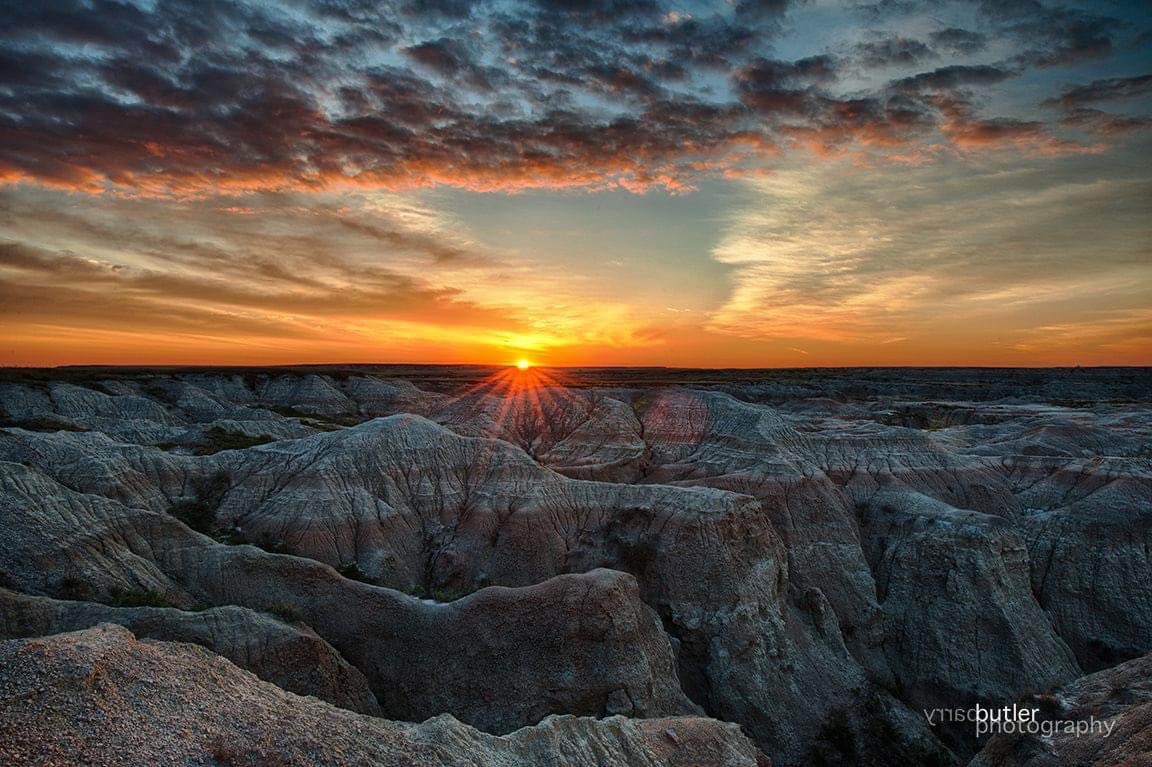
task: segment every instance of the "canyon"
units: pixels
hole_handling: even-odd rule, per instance
[[[0,378],[0,645],[0,761],[16,764],[149,764],[980,765],[1119,764],[1147,757],[1152,628],[1152,373],[1146,369],[873,369],[745,371],[646,369],[506,369],[365,365],[279,368],[73,368],[4,371]],[[924,710],[1013,703],[1036,705],[1052,721],[1104,716],[1118,724],[1108,739],[977,738],[969,725],[929,723]]]

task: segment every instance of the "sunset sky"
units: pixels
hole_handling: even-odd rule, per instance
[[[0,0],[0,364],[257,364],[319,362],[446,362],[701,366],[1152,364],[1152,5],[1146,2],[771,0],[281,0]]]

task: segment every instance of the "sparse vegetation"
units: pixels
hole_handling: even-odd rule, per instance
[[[355,560],[338,568],[338,572],[345,578],[371,584],[375,584],[376,580],[362,571]]]
[[[173,606],[169,599],[161,592],[154,589],[112,589],[108,604],[118,607],[169,607]]]
[[[1051,405],[1073,409],[1091,409],[1100,403],[1093,400],[1071,399],[1061,399],[1057,398],[1048,400]]]
[[[276,554],[292,554],[292,552],[284,541],[279,539],[274,540],[266,538],[258,541],[247,541],[247,542],[260,548],[269,553]]]
[[[300,422],[304,425],[322,432],[329,432],[338,431],[344,427],[333,422],[317,420],[312,418],[302,418]]]
[[[339,415],[321,415],[310,413],[291,407],[278,405],[263,404],[258,406],[287,418],[296,418],[304,425],[322,431],[335,431],[347,426],[353,426],[371,419],[367,417],[353,414]]]
[[[235,532],[222,530],[216,523],[215,514],[229,487],[228,477],[222,472],[218,472],[196,483],[190,495],[178,501],[168,508],[168,513],[182,522],[190,528],[224,543],[235,543]]]
[[[225,450],[244,449],[276,441],[276,437],[266,434],[252,436],[236,432],[228,431],[216,425],[207,430],[204,441],[194,447],[194,453],[201,456],[214,454]]]
[[[196,499],[178,501],[168,509],[168,513],[178,519],[192,529],[210,536],[215,530],[214,511]]]
[[[809,764],[820,767],[855,763],[857,755],[855,737],[848,717],[843,710],[838,710],[826,720],[815,740],[808,760]]]
[[[53,414],[45,414],[27,418],[15,418],[2,408],[0,408],[0,427],[7,427],[20,428],[28,431],[47,432],[63,431],[78,432],[85,432],[89,430],[67,419]]]
[[[90,589],[87,584],[80,578],[74,575],[70,575],[63,578],[57,585],[55,591],[55,596],[61,599],[77,601],[86,601],[90,595]]]
[[[273,615],[286,623],[293,624],[304,623],[302,614],[296,606],[289,603],[276,603],[265,607],[264,612]]]
[[[217,736],[212,741],[210,745],[210,751],[214,760],[223,767],[229,767],[239,763],[239,759],[241,755],[241,751],[223,737]]]

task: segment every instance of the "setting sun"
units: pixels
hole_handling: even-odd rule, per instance
[[[529,360],[525,359],[519,359],[516,363],[516,367],[522,370],[526,370],[530,368],[532,364]]]

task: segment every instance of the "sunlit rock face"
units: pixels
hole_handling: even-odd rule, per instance
[[[0,638],[34,637],[91,628],[103,623],[114,623],[130,629],[137,637],[196,644],[206,648],[262,679],[288,691],[325,700],[335,706],[365,714],[379,715],[379,706],[363,674],[341,657],[337,651],[302,623],[290,624],[274,616],[240,607],[228,606],[192,612],[160,607],[116,607],[86,601],[58,600],[21,594],[0,588]]]
[[[296,764],[344,766],[370,764],[433,767],[479,764],[519,767],[560,763],[577,767],[623,764],[645,767],[757,767],[768,762],[736,726],[700,717],[633,719],[617,716],[601,719],[554,716],[504,737],[486,734],[445,715],[417,724],[361,716],[313,698],[297,696],[264,682],[199,646],[150,640],[138,641],[125,627],[103,623],[90,629],[40,638],[0,642],[0,714],[5,724],[5,737],[0,740],[0,760],[7,764]]]
[[[9,636],[33,636],[115,622],[152,637],[198,643],[287,690],[316,695],[342,707],[414,722],[444,713],[498,735],[558,714],[647,718],[698,714],[736,723],[777,763],[958,763],[982,747],[966,728],[931,727],[920,709],[1019,700],[1152,650],[1152,466],[1152,381],[1111,384],[1103,373],[1087,373],[1082,390],[1101,404],[1070,396],[1067,380],[1010,385],[971,387],[967,371],[846,372],[690,383],[642,371],[590,385],[529,370],[423,388],[367,370],[188,372],[15,380],[0,384],[0,489],[2,593],[25,617],[7,622]],[[292,647],[308,670],[289,673],[244,648],[257,641]],[[142,595],[159,604],[125,606]]]

